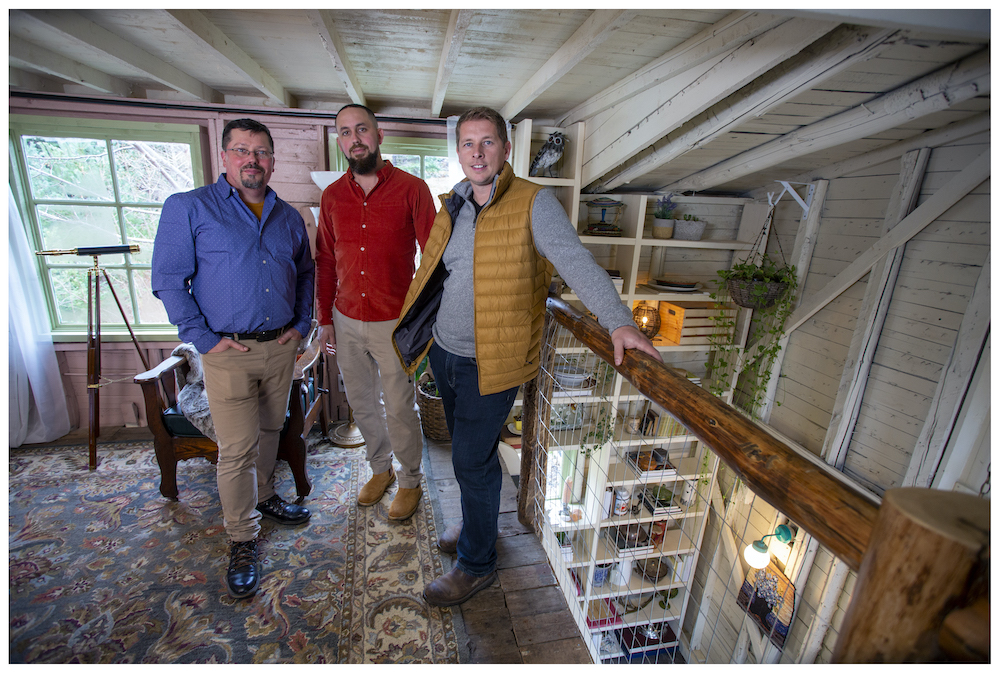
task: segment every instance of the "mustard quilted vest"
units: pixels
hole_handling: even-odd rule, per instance
[[[486,395],[515,387],[534,377],[538,370],[545,311],[545,302],[553,270],[552,264],[542,257],[534,247],[531,226],[531,214],[535,196],[543,187],[515,177],[509,164],[504,164],[493,200],[480,213],[477,219],[474,253],[475,334],[480,393]],[[441,260],[451,234],[452,224],[447,208],[443,207],[438,213],[418,270],[408,292],[394,336],[394,342],[405,369],[412,374],[430,346],[430,338],[420,339],[417,347],[401,350],[398,342],[401,328],[406,332],[418,331],[412,326],[430,300],[429,295],[440,290]]]

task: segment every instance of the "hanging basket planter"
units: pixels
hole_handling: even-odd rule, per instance
[[[728,290],[733,302],[742,307],[757,310],[768,308],[774,305],[787,291],[790,283],[785,282],[750,280],[730,278],[726,280]]]

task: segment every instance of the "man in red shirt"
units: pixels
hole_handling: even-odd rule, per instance
[[[399,487],[387,513],[390,520],[407,520],[419,506],[423,442],[415,405],[414,384],[402,369],[390,338],[414,272],[416,243],[423,248],[436,214],[431,193],[423,181],[383,160],[379,147],[384,138],[372,111],[365,106],[350,104],[341,109],[336,118],[338,145],[348,161],[349,171],[323,191],[318,227],[316,265],[319,338],[335,353],[356,423],[364,436],[373,475],[358,495],[359,506],[376,505],[397,476],[392,463],[394,454],[400,465]]]

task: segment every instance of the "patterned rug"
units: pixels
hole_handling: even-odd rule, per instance
[[[264,578],[252,600],[232,600],[224,587],[228,548],[212,465],[199,458],[181,463],[178,469],[180,500],[174,503],[158,494],[159,472],[149,442],[99,445],[99,469],[88,472],[86,446],[10,450],[9,488],[10,663],[459,663],[454,613],[427,606],[420,597],[425,584],[443,572],[431,510],[427,497],[408,522],[387,521],[388,495],[378,506],[358,508],[356,495],[371,473],[362,449],[340,449],[320,440],[310,442],[308,464],[314,492],[303,502],[314,513],[309,523],[294,529],[263,520],[260,545]],[[290,500],[295,491],[287,464],[280,462],[276,479],[279,494]]]

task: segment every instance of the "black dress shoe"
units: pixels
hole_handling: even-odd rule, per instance
[[[267,500],[257,504],[256,508],[263,516],[281,524],[290,525],[297,525],[305,522],[310,518],[311,514],[307,508],[294,504],[285,502],[281,497],[276,494]]]
[[[423,598],[428,604],[441,607],[453,606],[464,602],[480,591],[492,585],[497,576],[496,571],[481,577],[472,576],[461,570],[456,566],[449,572],[430,583],[423,592]]]
[[[257,541],[253,540],[231,543],[229,565],[226,577],[227,589],[231,596],[238,599],[249,598],[255,594],[261,580],[260,565],[257,554]]]

